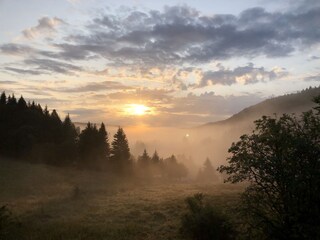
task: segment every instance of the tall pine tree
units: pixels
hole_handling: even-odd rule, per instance
[[[112,141],[111,156],[111,162],[112,166],[116,172],[120,173],[124,173],[129,170],[130,164],[130,151],[128,141],[126,136],[122,128],[120,127],[119,126],[118,130],[114,136],[113,143]]]

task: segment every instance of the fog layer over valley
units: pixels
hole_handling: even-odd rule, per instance
[[[309,110],[315,105],[311,100],[316,96],[320,94],[320,87],[303,90],[300,92],[268,99],[256,105],[251,106],[245,109],[225,120],[212,123],[208,123],[190,128],[159,127],[139,126],[123,126],[129,140],[131,152],[136,158],[143,153],[145,148],[151,156],[156,150],[160,156],[167,157],[173,154],[188,167],[190,173],[189,177],[194,177],[202,166],[207,157],[211,160],[212,164],[215,168],[225,163],[228,156],[228,149],[234,141],[238,141],[242,134],[251,133],[254,129],[254,121],[262,117],[263,115],[268,116],[287,114],[299,114]],[[107,129],[111,138],[117,130],[119,126],[107,126]],[[76,125],[83,129],[86,124],[82,123],[76,123]]]

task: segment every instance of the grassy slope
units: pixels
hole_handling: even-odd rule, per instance
[[[113,181],[102,174],[61,169],[40,165],[2,160],[0,164],[0,206],[6,204],[18,218],[21,223],[17,233],[21,239],[37,239],[41,240],[52,239],[157,239],[180,239],[179,232],[180,217],[185,210],[184,198],[198,192],[210,194],[212,202],[217,205],[223,207],[227,205],[231,205],[237,200],[238,194],[242,189],[238,187],[229,185],[208,185],[204,186],[188,183],[163,184],[155,183],[147,185],[141,183]],[[74,195],[76,185],[80,190],[79,196]]]

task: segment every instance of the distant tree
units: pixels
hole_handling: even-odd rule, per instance
[[[2,93],[0,97],[0,105],[5,105],[7,101],[6,95],[5,92],[2,92]]]
[[[27,108],[27,104],[23,97],[21,96],[18,101],[18,107],[21,109],[26,109]]]
[[[50,116],[52,120],[53,121],[57,123],[57,124],[61,124],[62,122],[58,114],[55,109],[54,109],[51,114]],[[33,101],[31,108],[37,109],[36,108],[36,106],[34,102]]]
[[[107,131],[106,130],[104,123],[102,122],[100,127],[98,133],[99,138],[97,147],[98,147],[99,150],[98,150],[101,157],[103,168],[107,168],[107,164],[110,159],[110,152],[111,152],[109,140]]]
[[[156,165],[160,163],[160,158],[156,150],[155,151],[151,159],[152,164]]]
[[[12,106],[13,106],[17,105],[17,101],[13,93],[11,97],[10,95],[8,96],[7,105]]]
[[[65,165],[72,165],[76,164],[78,156],[78,134],[75,126],[72,122],[70,118],[69,114],[68,114],[62,123],[62,140],[60,144],[59,143],[61,151],[59,155],[63,159],[62,164]]]
[[[101,153],[100,155],[99,150],[97,147],[99,144],[100,136],[95,124],[91,124],[89,121],[85,129],[80,133],[79,137],[79,141],[80,167],[88,168],[93,169],[97,169],[101,168]]]
[[[130,165],[130,159],[131,155],[130,154],[130,150],[127,138],[122,128],[119,127],[118,130],[114,136],[114,138],[112,142],[111,155],[111,162],[112,166],[116,172],[121,173],[123,173],[127,171]]]
[[[152,177],[152,170],[151,159],[146,150],[145,148],[142,155],[138,157],[137,164],[140,171],[139,172],[139,177],[143,177],[148,178]]]
[[[243,135],[237,143],[233,143],[229,151],[232,155],[228,160],[228,165],[219,167],[220,172],[224,172],[229,175],[226,181],[231,183],[248,182],[249,186],[242,195],[242,207],[240,212],[245,220],[250,239],[320,239],[320,131],[320,96],[314,100],[318,104],[314,111],[305,112],[301,116],[289,115],[283,115],[279,118],[265,116],[255,122],[257,129],[250,135]]]
[[[212,165],[212,164],[209,158],[206,158],[206,159],[203,165],[203,168],[199,170],[198,177],[197,175],[197,180],[201,182],[211,182],[218,181],[218,177],[215,169]]]
[[[48,118],[49,118],[50,114],[46,105],[45,108],[43,112],[45,117]]]
[[[179,163],[174,155],[172,155],[172,156],[164,160],[164,168],[165,174],[168,178],[175,179],[180,179],[187,176],[188,175],[188,171],[184,164],[183,163]]]
[[[151,163],[151,159],[146,150],[145,148],[142,155],[138,157],[138,163],[140,166],[145,168],[149,167],[150,163]]]

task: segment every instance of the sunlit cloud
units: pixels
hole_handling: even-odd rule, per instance
[[[63,24],[67,24],[66,23],[65,21],[61,19],[56,17],[52,18],[47,17],[43,17],[38,20],[38,25],[35,26],[24,30],[22,32],[25,38],[26,37],[28,39],[33,39],[43,35],[44,34],[51,34],[54,32],[56,32],[56,27]]]

